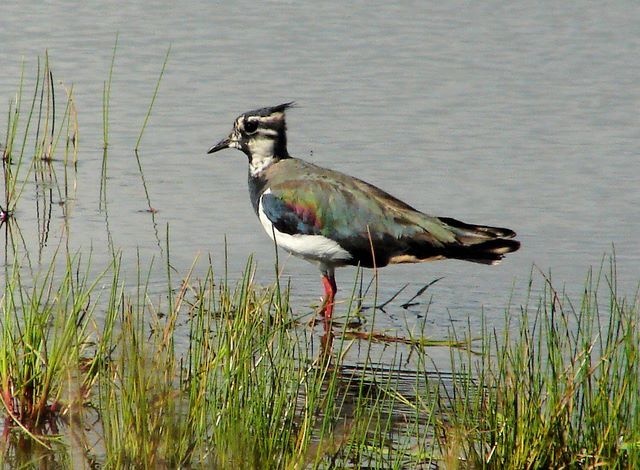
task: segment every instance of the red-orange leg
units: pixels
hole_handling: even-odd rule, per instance
[[[322,281],[324,289],[323,310],[323,314],[325,318],[325,328],[329,323],[332,316],[337,288],[334,275],[331,271],[331,273],[322,273]]]

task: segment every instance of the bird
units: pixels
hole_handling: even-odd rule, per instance
[[[243,113],[235,119],[231,133],[208,150],[208,155],[231,147],[242,151],[248,158],[248,182],[251,204],[267,234],[279,247],[296,256],[316,264],[320,270],[324,294],[319,313],[324,316],[326,331],[333,314],[337,289],[335,278],[335,268],[351,265],[374,269],[397,263],[416,263],[444,259],[455,259],[490,265],[498,264],[506,254],[519,250],[520,242],[515,239],[516,234],[512,229],[465,223],[453,218],[432,216],[418,210],[375,186],[355,177],[290,156],[287,147],[286,111],[294,107],[294,101]]]

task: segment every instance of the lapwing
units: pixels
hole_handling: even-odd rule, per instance
[[[325,319],[325,327],[330,323],[337,289],[334,274],[336,268],[348,265],[375,268],[398,263],[416,263],[450,258],[491,265],[497,264],[508,253],[518,250],[520,243],[514,239],[516,234],[511,229],[465,223],[453,218],[432,216],[417,210],[386,192],[360,179],[295,158],[288,153],[285,111],[293,106],[291,102],[247,112],[237,117],[230,134],[207,151],[213,153],[228,148],[240,149],[248,158],[249,167],[248,182],[251,204],[266,232],[278,246],[294,255],[317,264],[321,272],[324,295],[321,311]]]

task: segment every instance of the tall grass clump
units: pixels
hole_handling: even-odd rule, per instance
[[[25,283],[17,266],[12,266],[10,278],[6,281],[0,307],[0,381],[2,404],[6,418],[3,427],[3,435],[8,438],[13,431],[25,434],[45,448],[50,448],[50,441],[55,439],[61,425],[69,422],[84,405],[87,389],[86,365],[97,357],[90,347],[88,327],[96,304],[91,301],[91,295],[100,277],[90,280],[86,271],[81,270],[82,262],[80,256],[67,259],[64,271],[60,276],[52,266],[38,277]]]
[[[136,300],[122,296],[116,307],[119,329],[112,337],[113,360],[99,383],[107,467],[114,468],[134,465],[146,468],[173,468],[197,462],[227,468],[274,468],[282,465],[295,446],[295,412],[301,377],[295,361],[295,352],[299,345],[285,320],[287,311],[286,295],[278,296],[270,289],[262,290],[253,285],[254,268],[250,262],[238,286],[229,290],[226,282],[216,285],[211,267],[203,280],[192,283],[186,278],[164,314],[151,304],[145,293]],[[177,328],[188,334],[188,345],[177,352],[174,337]]]
[[[273,289],[265,295],[256,295],[253,270],[248,265],[244,277],[232,293],[223,287],[217,293],[208,288],[199,295],[200,303],[194,317],[201,323],[203,314],[209,316],[213,313],[216,319],[215,334],[202,334],[205,330],[199,327],[190,356],[189,376],[195,378],[202,375],[202,368],[211,370],[213,382],[206,399],[214,405],[209,416],[213,448],[212,463],[223,468],[275,468],[283,466],[294,452],[297,437],[296,410],[305,371],[299,368],[296,359],[300,354],[301,345],[290,321],[286,294],[282,297]],[[213,347],[214,356],[207,359],[202,353],[208,345]]]
[[[640,464],[640,315],[637,295],[631,302],[617,295],[615,263],[612,259],[608,272],[601,270],[594,275],[589,273],[580,302],[575,304],[562,292],[556,290],[549,277],[543,275],[544,289],[541,297],[522,307],[516,315],[507,310],[507,327],[504,332],[486,331],[481,359],[477,364],[467,359],[468,370],[475,367],[475,374],[464,374],[464,385],[458,386],[451,401],[451,411],[444,414],[440,429],[444,453],[449,463],[492,468],[637,468]],[[457,371],[462,371],[459,361]]]
[[[3,201],[0,205],[0,225],[10,221],[11,216],[15,213],[18,203],[30,176],[33,175],[35,183],[40,186],[53,182],[60,193],[60,200],[67,201],[68,176],[66,166],[68,162],[77,163],[77,150],[78,126],[73,87],[68,88],[61,84],[65,92],[66,100],[57,98],[53,72],[50,66],[48,54],[45,54],[44,67],[38,62],[32,97],[25,104],[25,78],[23,69],[15,98],[10,101],[4,144],[0,144],[2,163]],[[65,141],[63,153],[65,192],[60,192],[54,168],[50,164],[59,148],[61,138]],[[33,144],[33,149],[29,150],[29,144]],[[62,115],[59,108],[63,108]]]

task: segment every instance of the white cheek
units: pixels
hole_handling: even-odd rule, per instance
[[[250,140],[248,144],[250,152],[255,159],[259,159],[272,158],[274,153],[274,141],[271,139],[258,138]]]

